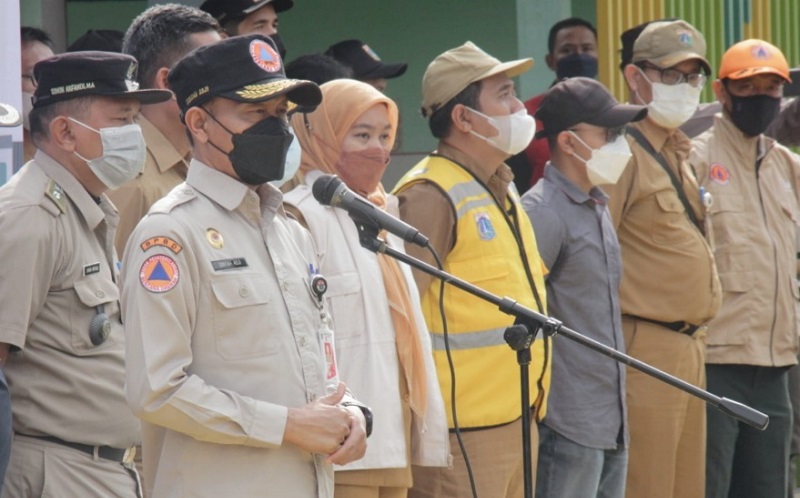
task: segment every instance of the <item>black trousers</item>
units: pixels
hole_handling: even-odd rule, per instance
[[[785,498],[788,481],[788,463],[792,422],[792,409],[788,397],[788,367],[761,367],[746,365],[728,365],[710,364],[706,366],[708,391],[741,402],[767,414],[771,418],[766,431],[760,431],[711,407],[707,411],[707,447],[706,498]]]

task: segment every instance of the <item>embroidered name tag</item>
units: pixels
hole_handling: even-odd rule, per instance
[[[89,264],[84,266],[83,271],[83,275],[86,276],[100,272],[100,263],[92,263],[94,264]]]
[[[232,258],[230,259],[211,261],[212,266],[215,271],[222,271],[234,269],[248,267],[248,263],[247,263],[245,258]]]

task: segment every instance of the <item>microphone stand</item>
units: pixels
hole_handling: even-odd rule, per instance
[[[531,360],[530,346],[538,330],[548,337],[560,335],[679,389],[702,400],[723,412],[759,430],[765,430],[770,420],[767,415],[739,402],[713,394],[568,328],[559,321],[519,304],[513,298],[497,296],[457,277],[387,246],[378,236],[379,228],[362,220],[356,220],[361,245],[372,252],[380,252],[407,264],[475,296],[498,306],[500,311],[516,317],[517,324],[508,328],[504,334],[504,338],[511,348],[516,351],[521,373],[522,423],[525,497],[532,497],[531,455],[530,451],[531,439],[530,427],[531,421],[528,382],[528,366]]]

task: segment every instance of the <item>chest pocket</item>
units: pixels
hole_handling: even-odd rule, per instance
[[[334,324],[335,337],[337,341],[358,336],[366,326],[363,319],[364,315],[364,304],[361,285],[358,273],[354,272],[349,272],[327,277],[328,289],[325,295]],[[376,285],[382,284],[376,281]]]
[[[451,274],[464,278],[464,275],[471,275],[468,279],[471,283],[484,283],[492,281],[503,282],[511,272],[511,263],[504,257],[493,254],[488,254],[477,257],[451,262],[449,270]],[[449,289],[445,292],[450,292],[455,289]],[[439,285],[437,280],[435,285]]]
[[[85,277],[75,282],[74,289],[78,299],[70,308],[70,326],[72,333],[72,345],[76,354],[84,354],[105,349],[119,341],[113,331],[120,328],[119,315],[119,292],[115,283],[101,274]],[[90,336],[91,321],[98,315],[100,306],[104,307],[102,311],[109,317],[112,333],[98,346],[93,345]]]
[[[651,235],[653,241],[660,244],[667,243],[673,243],[691,238],[695,229],[692,225],[678,196],[673,190],[662,190],[654,194],[654,208],[650,225]]]
[[[741,250],[742,243],[747,245],[748,231],[750,223],[744,215],[743,198],[740,193],[733,191],[720,192],[719,189],[713,192],[713,202],[708,212],[713,224],[715,247],[717,251]]]
[[[214,280],[211,284],[214,299],[212,315],[217,350],[221,357],[227,360],[234,360],[261,357],[276,352],[278,345],[275,334],[283,331],[275,331],[275,326],[286,321],[282,320],[274,307],[278,304],[284,306],[282,302],[271,305],[269,297],[269,280],[264,276],[249,274],[239,274]]]

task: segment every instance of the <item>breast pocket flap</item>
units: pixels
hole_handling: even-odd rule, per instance
[[[229,309],[268,303],[269,299],[268,292],[268,285],[266,277],[255,275],[237,275],[215,281],[211,284],[214,295],[222,306]]]
[[[87,277],[75,282],[74,287],[77,294],[81,302],[88,307],[96,307],[102,304],[119,301],[119,291],[115,283],[97,275],[94,277]]]

